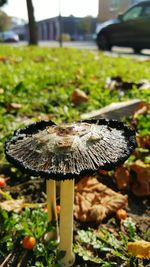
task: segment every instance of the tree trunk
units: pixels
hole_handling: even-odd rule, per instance
[[[34,8],[32,2],[32,0],[26,0],[28,14],[29,28],[29,45],[37,45],[38,43],[37,28],[37,27],[34,16]]]

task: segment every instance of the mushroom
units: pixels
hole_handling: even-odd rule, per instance
[[[64,258],[61,259],[61,266],[72,266],[75,260],[72,246],[73,238],[73,213],[74,191],[74,180],[78,179],[80,176],[89,175],[100,169],[104,169],[109,170],[122,163],[127,159],[136,145],[135,136],[135,132],[127,126],[120,122],[102,119],[100,120],[85,121],[73,123],[66,123],[58,125],[50,121],[46,123],[42,121],[31,125],[24,129],[17,131],[11,139],[6,144],[6,155],[8,160],[33,175],[39,175],[54,180],[61,181],[60,190],[60,203],[61,207],[60,218],[60,239],[59,250],[62,250],[66,252]]]
[[[44,129],[45,127],[53,125],[54,123],[50,121],[41,121],[34,124],[32,124],[25,128],[20,130],[16,131],[14,136],[11,141],[15,144],[15,136],[21,141],[20,145],[15,146],[13,151],[14,155],[10,155],[10,157],[8,152],[7,154],[7,146],[9,146],[9,141],[6,145],[6,153],[8,160],[9,160],[13,163],[18,165],[24,169],[26,171],[25,161],[24,160],[24,155],[26,158],[26,155],[28,156],[32,154],[33,160],[36,163],[32,162],[30,166],[30,163],[29,170],[31,166],[31,174],[35,175],[35,173],[32,169],[32,164],[36,164],[37,156],[38,153],[40,157],[40,149],[37,147],[41,145],[37,143],[36,143],[32,140],[30,145],[30,140],[25,140],[24,137],[31,136],[33,132],[34,134],[40,130]],[[46,239],[58,239],[58,226],[57,222],[56,201],[56,184],[55,180],[49,179],[47,179],[46,182],[47,203],[47,206],[48,218],[50,222],[56,222],[56,230],[52,231],[47,234]],[[16,153],[20,155],[20,152],[22,155],[20,159],[22,160],[16,159],[19,157],[15,157]],[[22,141],[25,141],[25,143],[22,143]],[[37,163],[40,164],[40,162]],[[25,152],[26,149],[26,153]]]

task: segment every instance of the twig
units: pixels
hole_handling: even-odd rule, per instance
[[[27,251],[25,251],[20,260],[18,264],[17,263],[17,267],[20,267],[23,261],[27,254]]]
[[[9,255],[8,253],[8,255],[0,266],[1,267],[3,267],[7,261],[8,261],[12,254],[11,252]]]
[[[24,203],[23,206],[25,207],[34,208],[38,207],[36,208],[40,207],[39,208],[46,206],[46,203]]]

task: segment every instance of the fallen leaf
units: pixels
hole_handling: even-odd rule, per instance
[[[117,167],[117,169],[115,171],[114,175],[117,185],[118,189],[121,190],[128,189],[130,184],[130,173],[127,167],[126,167],[122,165],[122,166]]]
[[[140,80],[139,82],[125,81],[123,80],[121,76],[116,76],[112,77],[108,77],[106,80],[105,87],[110,89],[111,91],[116,89],[119,90],[123,90],[123,91],[131,89],[135,86],[139,89],[141,90],[150,89],[150,81],[146,80]]]
[[[42,114],[42,113],[37,117],[39,121],[40,120],[50,120],[51,119],[51,115],[47,114]]]
[[[16,199],[10,199],[12,200],[7,200],[0,203],[0,208],[1,208],[9,212],[12,211],[16,212],[17,213],[21,211],[24,207],[24,199],[20,199],[14,200]]]
[[[128,252],[129,252],[133,255],[139,258],[150,258],[150,242],[143,240],[139,240],[134,242],[129,242],[127,246],[128,248]]]
[[[35,58],[34,61],[34,62],[38,63],[45,62],[46,58],[43,56],[39,56]]]
[[[133,86],[137,86],[138,88],[143,85],[143,82],[139,83],[137,83],[130,81],[123,81],[122,77],[118,76],[114,76],[116,77],[108,77],[106,80],[105,87],[110,89],[111,91],[116,89],[123,90],[128,90],[133,88]]]
[[[70,100],[74,105],[78,105],[84,102],[87,102],[88,101],[88,97],[85,93],[84,91],[83,93],[83,91],[79,89],[75,89],[71,95]]]
[[[9,61],[8,57],[4,56],[1,55],[0,58],[0,62],[7,63]]]
[[[13,109],[16,110],[21,108],[23,106],[19,103],[9,103],[7,106],[8,111],[9,110]]]
[[[134,114],[133,117],[135,120],[139,115],[143,115],[147,113],[149,109],[149,107],[148,103],[147,103],[143,101],[144,102],[139,103],[139,106],[138,104],[137,109]]]
[[[144,136],[137,135],[137,141],[138,147],[148,149],[150,149],[150,135]]]
[[[131,100],[120,102],[115,102],[108,105],[100,109],[91,111],[92,112],[85,113],[81,115],[81,119],[98,119],[102,117],[112,119],[122,120],[123,117],[126,117],[133,116],[138,109],[140,108],[142,103],[146,103],[142,100],[138,99],[133,99]]]
[[[74,215],[76,219],[81,221],[88,222],[92,221],[99,222],[103,220],[106,216],[116,211],[120,208],[124,208],[127,204],[127,196],[119,193],[114,192],[114,191],[98,181],[97,178],[93,177],[84,177],[80,182],[76,184],[75,189],[75,198]]]
[[[149,196],[150,194],[150,164],[146,164],[140,160],[136,160],[130,167],[130,170],[135,172],[136,178],[135,182],[133,182],[131,189],[133,193],[137,196],[141,196],[141,197],[145,196]]]

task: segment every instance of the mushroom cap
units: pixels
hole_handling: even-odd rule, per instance
[[[100,120],[94,120],[71,123],[66,123],[58,125],[51,121],[41,121],[30,125],[24,129],[16,131],[11,139],[6,142],[5,151],[8,161],[12,162],[15,166],[20,168],[34,176],[41,176],[50,179],[59,180],[72,179],[82,175],[89,175],[98,170],[101,169],[111,170],[116,166],[124,162],[128,158],[132,151],[136,146],[135,135],[135,131],[122,123],[117,121],[102,119]]]

